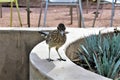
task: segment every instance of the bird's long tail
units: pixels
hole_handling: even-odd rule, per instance
[[[40,31],[38,32],[44,36],[47,36],[48,34],[46,32]]]

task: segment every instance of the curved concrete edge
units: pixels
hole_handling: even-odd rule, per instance
[[[33,70],[35,74],[36,72],[35,70],[37,70],[37,76],[38,74],[37,79],[35,79],[35,75],[34,76],[31,72],[31,80],[41,80],[41,78],[39,75],[41,75],[41,74],[46,77],[47,77],[47,79],[43,79],[42,77],[42,80],[112,80],[110,79],[109,79],[94,73],[90,71],[84,69],[78,66],[72,62],[67,57],[64,52],[65,52],[68,45],[77,40],[85,36],[87,36],[93,34],[98,34],[100,29],[101,30],[103,31],[101,32],[110,32],[114,30],[113,26],[112,28],[106,28],[102,27],[104,28],[67,28],[67,32],[68,30],[69,34],[67,34],[67,40],[65,44],[65,45],[62,46],[59,50],[60,53],[62,57],[66,59],[67,61],[63,62],[65,61],[59,61],[57,60],[58,56],[54,48],[52,49],[51,50],[51,58],[55,60],[56,61],[50,62],[49,62],[45,59],[48,58],[48,45],[46,45],[45,41],[44,41],[40,43],[36,46],[35,47],[31,52],[30,57],[30,62],[33,67],[34,65],[34,69],[32,67],[32,71]],[[46,30],[50,30],[50,28],[45,28]]]

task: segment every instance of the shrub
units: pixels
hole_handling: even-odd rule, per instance
[[[114,79],[117,77],[120,72],[120,34],[111,33],[103,35],[104,34],[99,33],[99,35],[92,35],[89,37],[85,38],[85,43],[80,45],[79,49],[78,50],[78,54],[80,59],[82,63],[79,65],[85,67],[87,66],[90,70],[95,72],[106,77]],[[85,64],[87,65],[82,65]]]

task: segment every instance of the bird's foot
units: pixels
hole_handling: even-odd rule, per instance
[[[46,60],[50,62],[55,60],[52,60],[54,59],[49,58]]]
[[[59,61],[66,61],[66,59],[58,58]]]

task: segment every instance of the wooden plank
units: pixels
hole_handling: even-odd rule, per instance
[[[2,18],[2,4],[0,4],[0,18]]]

